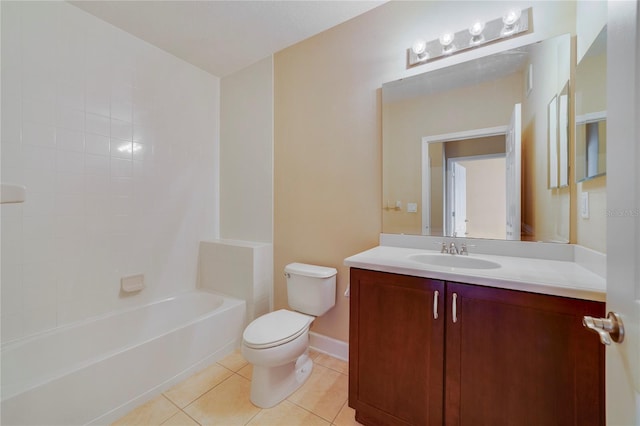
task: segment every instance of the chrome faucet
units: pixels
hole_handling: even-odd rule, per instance
[[[458,254],[459,252],[454,242],[451,242],[449,246],[448,253],[452,255]]]
[[[459,250],[454,242],[447,243],[444,240],[441,244],[441,254],[462,255],[469,255],[468,249],[468,245],[466,243],[462,243]]]

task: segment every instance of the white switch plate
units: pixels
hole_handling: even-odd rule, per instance
[[[417,203],[407,203],[407,212],[410,213],[416,213],[417,211]]]
[[[580,203],[581,208],[580,213],[582,218],[584,219],[588,219],[589,217],[589,193],[587,192],[582,192],[581,195],[581,205]]]

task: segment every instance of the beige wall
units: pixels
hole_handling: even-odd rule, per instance
[[[268,57],[251,66],[221,80],[221,94],[220,169],[220,238],[265,242],[271,243],[273,239],[273,58]]]
[[[337,306],[314,323],[312,330],[340,340],[348,340],[348,301],[342,294],[348,282],[348,268],[343,266],[344,258],[377,245],[381,227],[382,191],[381,115],[380,87],[385,82],[475,58],[556,35],[573,31],[573,24],[567,17],[575,16],[575,6],[570,2],[518,2],[523,8],[534,4],[534,32],[406,71],[406,50],[417,37],[436,38],[449,27],[463,28],[474,19],[490,19],[503,14],[505,2],[434,2],[389,2],[367,13],[277,53],[274,57],[274,273],[275,308],[286,306],[286,283],[281,272],[287,263],[296,261],[338,267],[338,285]]]
[[[531,239],[535,241],[548,241],[569,242],[570,234],[570,188],[549,189],[548,146],[548,106],[553,97],[558,95],[569,80],[570,66],[570,39],[566,37],[555,41],[537,45],[532,51],[530,62],[533,66],[534,83],[532,91],[523,103],[522,112],[523,133],[522,137],[523,181],[523,239]],[[540,67],[540,63],[549,64],[556,63],[556,69],[567,70],[565,72],[554,74],[536,72]]]

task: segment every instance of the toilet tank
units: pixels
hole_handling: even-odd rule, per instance
[[[337,270],[334,268],[298,263],[290,263],[285,268],[285,275],[287,280],[288,304],[293,310],[314,316],[321,316],[335,305],[336,293],[336,280]]]

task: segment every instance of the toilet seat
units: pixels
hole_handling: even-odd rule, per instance
[[[248,347],[256,349],[264,349],[282,345],[295,339],[307,331],[314,317],[300,313],[283,309],[269,313],[258,318],[253,321],[248,325],[243,334],[243,338],[244,344]]]

